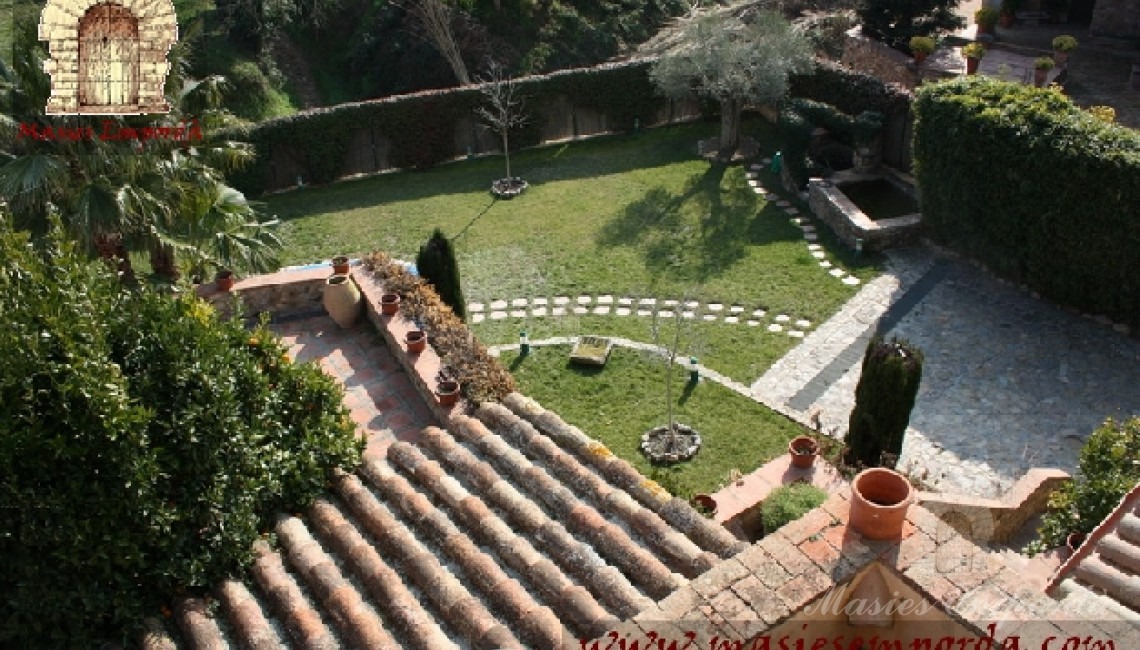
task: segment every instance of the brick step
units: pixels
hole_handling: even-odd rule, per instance
[[[428,459],[417,447],[399,441],[388,450],[389,462],[414,480],[423,489],[429,490],[433,499],[447,508],[449,516],[478,543],[494,552],[500,562],[516,572],[533,592],[539,594],[543,602],[562,615],[575,635],[586,638],[594,638],[617,624],[620,620],[605,610],[587,590],[571,581],[557,565],[539,551],[525,538],[520,536],[496,514],[491,511],[480,497],[471,493],[445,471],[436,461]]]
[[[540,467],[532,463],[520,452],[501,437],[490,431],[481,421],[462,415],[454,415],[448,422],[453,435],[477,452],[545,509],[549,516],[564,521],[567,529],[584,539],[611,563],[620,568],[625,575],[654,599],[662,599],[688,582],[685,578],[673,572],[652,554],[638,544],[620,527],[608,521],[595,509],[577,498],[573,492]]]
[[[477,457],[446,431],[429,426],[423,432],[419,441],[420,448],[433,457],[474,492],[482,495],[488,504],[500,512],[505,522],[520,534],[528,537],[566,572],[586,587],[595,598],[619,618],[628,618],[653,605],[654,601],[645,596],[616,568],[606,563],[592,547],[574,538],[558,520],[550,518],[537,504],[525,497],[489,464]]]
[[[480,597],[473,595],[405,525],[356,475],[344,475],[335,480],[335,489],[355,517],[375,541],[378,553],[393,563],[404,580],[410,580],[439,616],[440,621],[455,630],[463,640],[478,649],[521,649],[525,647],[508,627],[492,614]],[[383,462],[376,459],[370,459],[370,463],[365,465],[364,472],[368,476],[369,467]],[[416,505],[422,506],[423,502],[417,500]],[[371,481],[378,472],[372,472]]]
[[[633,531],[672,569],[691,579],[696,577],[716,564],[719,559],[716,555],[703,550],[682,533],[671,527],[656,513],[637,502],[627,492],[610,484],[581,462],[575,455],[560,448],[551,438],[540,433],[529,423],[499,404],[489,403],[480,406],[475,416],[526,455],[531,461],[539,464],[599,510],[622,522]]]
[[[748,548],[749,544],[738,539],[724,527],[699,514],[684,500],[673,497],[640,474],[631,464],[605,451],[604,447],[554,413],[545,409],[537,402],[519,393],[512,393],[502,400],[502,404],[531,425],[539,432],[549,437],[562,449],[573,454],[584,464],[591,467],[609,483],[623,490],[645,507],[656,514],[672,528],[683,533],[700,548],[723,558],[729,558]]]

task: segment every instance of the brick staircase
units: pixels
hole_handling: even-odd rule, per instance
[[[415,442],[394,442],[382,457],[369,457],[359,472],[336,477],[333,490],[300,516],[281,515],[275,528],[278,550],[261,541],[247,582],[231,580],[217,587],[210,600],[184,599],[174,610],[178,631],[168,635],[153,625],[142,645],[147,648],[498,648],[578,648],[578,638],[593,638],[646,609],[747,545],[652,484],[630,466],[528,399],[513,395],[503,404],[485,404],[472,416],[453,414],[446,430],[428,426]]]

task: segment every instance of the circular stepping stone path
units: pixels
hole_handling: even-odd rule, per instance
[[[593,314],[598,315],[609,315],[611,307],[606,305],[601,305],[594,308]]]
[[[576,315],[585,315],[590,311],[586,307],[578,306],[573,308],[573,313]]]
[[[483,312],[485,305],[482,303],[472,303],[468,305],[468,312]]]
[[[515,299],[510,302],[511,307],[524,307],[528,305],[528,299],[524,298]]]
[[[507,309],[508,305],[507,301],[503,300],[495,300],[490,305],[491,310],[500,310]]]
[[[570,301],[569,297],[563,296],[559,296],[554,298],[554,304],[557,306],[563,306],[569,303]]]
[[[592,302],[592,296],[580,296],[576,298],[579,305],[583,305],[588,304]]]
[[[485,318],[484,314],[480,313],[473,313],[471,319],[473,324],[482,323]]]
[[[711,312],[718,312],[722,311],[724,306],[718,303],[711,303],[707,305],[707,309]]]
[[[547,308],[543,307],[537,307],[537,308],[532,309],[531,315],[535,317],[544,317],[547,313]]]
[[[618,316],[629,316],[631,312],[630,308],[626,307],[617,307],[614,313]]]
[[[544,306],[548,305],[548,300],[544,296],[539,298],[534,298],[531,303],[535,306]]]
[[[614,301],[613,296],[609,295],[600,295],[597,299],[597,304],[608,305],[612,305]]]

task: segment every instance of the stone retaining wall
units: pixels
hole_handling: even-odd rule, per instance
[[[1045,510],[1050,494],[1071,478],[1067,473],[1059,469],[1033,468],[1020,478],[1001,499],[985,499],[920,491],[917,498],[918,503],[935,514],[962,535],[977,542],[1006,542],[1021,529],[1028,520]]]
[[[255,276],[238,280],[230,292],[219,291],[215,283],[199,285],[197,294],[212,304],[222,316],[227,317],[233,312],[239,299],[246,318],[255,319],[265,311],[276,319],[319,313],[323,313],[321,298],[326,279],[332,272],[330,266],[310,269],[287,271]]]

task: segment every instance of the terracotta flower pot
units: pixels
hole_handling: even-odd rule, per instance
[[[442,406],[452,406],[458,402],[460,395],[460,382],[452,380],[445,380],[439,382],[434,392],[438,402]]]
[[[919,52],[917,51],[913,53],[913,57],[916,65],[922,65],[926,59],[928,55],[926,52]]]
[[[346,256],[339,256],[332,258],[332,265],[334,274],[343,274],[347,275],[350,271],[350,267],[349,258]]]
[[[1082,532],[1071,532],[1066,539],[1066,545],[1071,555],[1077,551],[1079,547],[1083,544],[1086,538],[1086,534]]]
[[[401,300],[399,294],[391,293],[382,294],[381,301],[381,313],[385,315],[395,315],[399,309],[399,305]]]
[[[980,61],[980,59],[972,57],[966,57],[966,74],[971,75],[976,74]]]
[[[1034,85],[1037,87],[1043,87],[1048,75],[1048,70],[1044,69],[1034,69]]]
[[[803,469],[810,468],[818,455],[819,449],[818,442],[809,436],[798,436],[789,442],[788,447],[792,467]]]
[[[716,514],[717,508],[717,502],[711,495],[705,494],[697,494],[692,499],[694,506],[698,506],[711,516]]]
[[[232,289],[235,281],[233,272],[228,270],[222,270],[217,273],[215,280],[218,291],[228,291]]]
[[[426,347],[427,336],[422,330],[411,330],[405,336],[405,342],[408,353],[421,353]]]
[[[852,491],[850,510],[850,524],[853,529],[865,538],[876,540],[887,540],[901,537],[902,530],[909,505],[913,498],[913,489],[906,477],[895,471],[883,468],[871,468],[859,473],[851,483]]]
[[[322,303],[328,313],[340,327],[349,328],[355,325],[360,319],[363,304],[360,291],[348,275],[340,274],[334,274],[327,278],[322,297]]]

